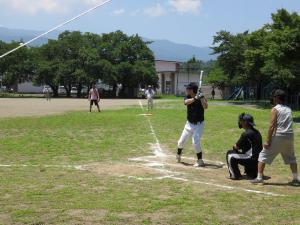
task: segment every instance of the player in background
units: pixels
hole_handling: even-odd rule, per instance
[[[51,91],[49,87],[44,87],[44,91],[43,89],[44,95],[47,101],[51,101]]]
[[[151,109],[153,109],[153,99],[155,94],[154,90],[153,90],[151,85],[149,85],[147,90],[145,92],[146,97],[148,104],[148,111]]]
[[[100,96],[98,91],[95,85],[94,84],[92,88],[89,92],[88,99],[90,102],[90,111],[91,113],[93,104],[95,104],[97,106],[98,110],[98,112],[101,112],[99,105],[100,100]]]
[[[243,178],[239,169],[239,165],[242,165],[247,176],[247,178],[252,179],[256,178],[257,174],[257,170],[259,153],[262,151],[262,137],[260,133],[255,127],[254,118],[250,115],[244,113],[239,116],[238,120],[238,124],[239,128],[245,130],[241,135],[241,136],[237,143],[233,146],[233,150],[227,151],[226,159],[230,176],[230,179],[235,180],[239,180]]]
[[[204,120],[204,111],[208,108],[208,104],[203,94],[198,92],[198,87],[196,83],[191,83],[187,86],[186,91],[187,95],[184,100],[184,103],[187,107],[187,121],[181,136],[178,142],[177,159],[178,163],[180,163],[183,150],[184,147],[189,138],[192,137],[193,144],[195,151],[197,155],[197,163],[193,166],[201,167],[205,166],[202,157],[201,141],[201,137],[203,133],[205,123]]]
[[[259,155],[258,174],[256,179],[251,181],[254,185],[255,184],[263,183],[263,175],[266,164],[271,164],[277,155],[280,153],[285,163],[285,164],[289,165],[292,172],[292,180],[289,184],[293,186],[300,186],[300,183],[298,177],[297,162],[294,149],[294,143],[293,120],[292,111],[289,107],[284,104],[286,96],[285,92],[279,89],[272,93],[272,105],[274,105],[271,112],[271,120],[266,143],[263,150]]]

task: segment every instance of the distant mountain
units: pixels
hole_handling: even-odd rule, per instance
[[[42,33],[41,31],[30,30],[18,29],[11,29],[3,27],[0,27],[0,40],[7,42],[24,40],[23,41],[25,42],[28,41]],[[48,42],[48,39],[56,39],[58,36],[60,32],[54,32],[44,37],[37,40],[33,43],[31,44],[34,46],[39,46],[44,44]]]
[[[208,61],[212,59],[216,59],[215,55],[211,55],[212,51],[209,47],[198,47],[190,45],[184,44],[180,44],[176,43],[166,40],[154,40],[149,46],[154,53],[156,59],[162,60],[179,61],[183,62],[187,61],[193,57],[194,56],[198,59],[200,59],[204,61]],[[144,39],[147,40],[149,39]]]
[[[194,56],[199,59],[206,61],[217,58],[214,56],[210,55],[212,51],[209,47],[198,47],[190,45],[184,44],[180,44],[176,43],[166,40],[152,40],[145,38],[144,40],[153,42],[149,44],[149,48],[154,52],[155,58],[161,60],[178,61],[182,62],[186,61],[190,59]],[[24,42],[28,41],[33,38],[42,33],[41,31],[30,30],[18,29],[11,29],[3,27],[0,27],[0,40],[7,42],[24,40]],[[39,39],[32,43],[32,46],[39,46],[44,44],[48,42],[48,39],[56,39],[61,31],[56,31],[40,39]]]

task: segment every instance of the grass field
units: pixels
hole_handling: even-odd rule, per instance
[[[176,144],[185,122],[186,110],[181,100],[174,99],[167,102],[156,102],[152,117],[141,116],[143,110],[138,106],[119,110],[105,111],[101,113],[73,112],[55,116],[25,117],[0,119],[0,224],[71,224],[204,224],[300,224],[300,189],[286,185],[291,176],[287,167],[283,165],[281,158],[277,159],[271,167],[267,167],[266,174],[272,178],[263,186],[252,186],[247,180],[234,182],[226,179],[227,171],[225,167],[221,168],[213,165],[225,161],[225,153],[239,137],[241,131],[237,127],[237,117],[239,113],[244,112],[253,114],[259,129],[265,137],[269,119],[269,110],[250,107],[234,106],[216,102],[211,104],[206,114],[206,126],[203,140],[204,158],[213,164],[204,169],[195,169],[188,165],[177,165],[173,156],[160,161],[161,165],[150,165],[141,160],[133,161],[131,158],[153,156],[153,145],[156,141],[148,125],[152,125],[161,147],[165,155],[174,155],[176,151]],[[192,164],[194,155],[193,149],[190,142],[184,153],[189,158],[185,161]],[[299,157],[300,139],[300,126],[295,125],[297,154]],[[295,117],[300,115],[297,111]]]

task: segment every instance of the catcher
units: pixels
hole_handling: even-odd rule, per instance
[[[239,165],[243,166],[246,176],[250,179],[254,179],[257,175],[257,171],[258,159],[259,155],[263,148],[262,141],[262,137],[259,131],[253,127],[255,127],[254,120],[252,116],[244,113],[239,116],[238,123],[239,128],[246,130],[241,135],[241,136],[237,143],[233,146],[233,150],[227,151],[226,159],[230,176],[230,179],[235,180],[239,180],[243,178],[239,169]]]

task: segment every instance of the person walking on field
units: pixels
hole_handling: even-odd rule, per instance
[[[199,93],[197,94],[198,90],[198,86],[194,83],[190,83],[186,89],[187,96],[185,98],[184,103],[187,107],[187,121],[181,136],[178,142],[177,158],[178,163],[180,163],[183,150],[184,147],[189,138],[192,137],[193,144],[197,155],[197,163],[193,166],[199,167],[203,167],[205,166],[204,162],[202,158],[202,152],[200,140],[203,133],[205,123],[204,122],[204,111],[208,108],[208,104],[203,94]]]
[[[213,86],[211,94],[212,96],[212,100],[216,99],[215,98],[215,93],[216,95],[215,90],[215,88]]]
[[[51,93],[50,88],[46,87],[44,90],[44,94],[47,101],[51,101]]]
[[[153,109],[153,102],[154,94],[155,94],[154,90],[153,90],[151,85],[149,85],[147,91],[146,89],[145,93],[148,103],[148,111],[151,109]]]
[[[93,104],[95,104],[97,106],[98,110],[98,112],[101,112],[99,105],[100,100],[100,96],[98,91],[95,85],[94,84],[92,88],[89,92],[89,94],[88,98],[90,102],[90,111],[91,113]]]
[[[263,150],[259,156],[258,173],[257,178],[251,181],[254,184],[264,183],[263,178],[264,169],[266,164],[271,164],[277,155],[280,153],[285,163],[285,164],[289,165],[292,172],[292,180],[289,184],[293,186],[300,186],[298,175],[297,162],[294,149],[294,141],[293,122],[292,111],[289,107],[284,104],[286,95],[284,91],[279,89],[274,92],[272,96],[272,103],[276,106],[272,108],[271,115],[271,121],[269,129],[266,143]]]

